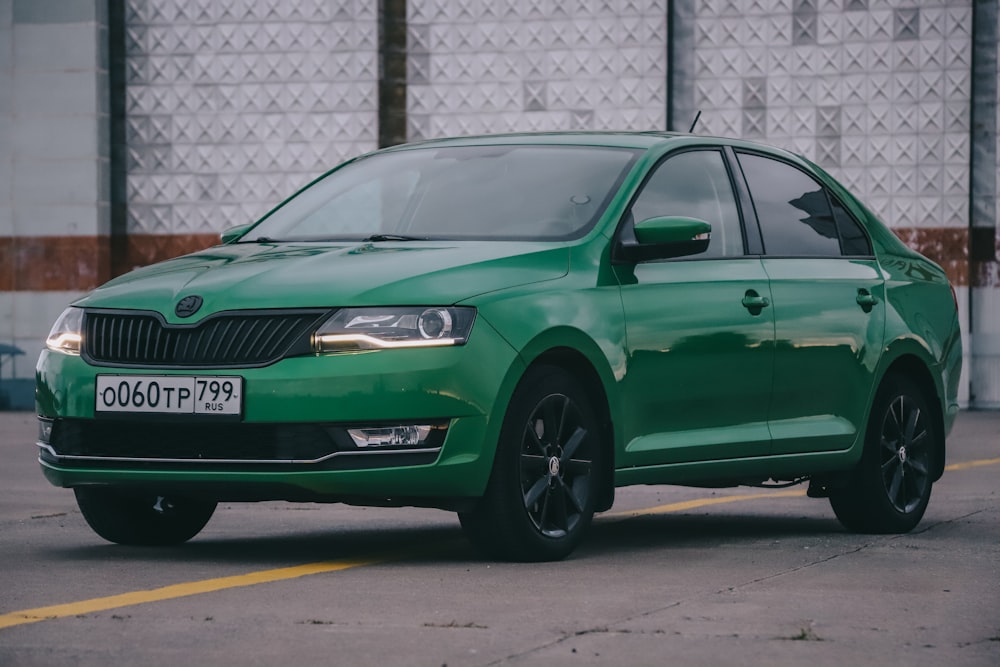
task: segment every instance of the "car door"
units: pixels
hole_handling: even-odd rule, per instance
[[[768,281],[759,257],[747,254],[745,236],[724,151],[708,148],[671,154],[650,173],[619,229],[619,239],[628,240],[634,223],[658,216],[686,216],[710,222],[713,231],[707,252],[684,258],[616,265],[626,323],[628,364],[622,383],[623,403],[622,423],[626,445],[618,466],[639,466],[764,455],[771,446],[766,421],[771,383],[774,326]]]
[[[794,165],[764,155],[740,152],[738,158],[749,187],[764,246],[763,266],[770,281],[775,322],[774,386],[768,413],[774,454],[846,449],[863,430],[882,342],[885,319],[883,279],[864,230],[835,196],[814,177]]]

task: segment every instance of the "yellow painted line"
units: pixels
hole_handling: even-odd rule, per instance
[[[0,629],[43,621],[76,616],[119,608],[186,597],[218,591],[298,578],[310,575],[340,571],[401,559],[411,555],[413,550],[391,555],[354,560],[327,561],[178,584],[142,591],[138,591],[74,602],[0,614]],[[806,496],[806,490],[795,489],[764,493],[721,496],[683,501],[644,509],[602,514],[602,518],[627,518],[685,511],[715,505],[747,501]],[[1000,458],[971,461],[949,465],[945,469],[949,471],[963,470],[976,467],[1000,464]]]
[[[722,504],[772,498],[793,497],[806,497],[806,491],[798,489],[765,493],[722,496],[689,500],[638,510],[602,514],[601,516],[607,518],[625,518],[686,511],[703,507]],[[945,467],[945,471],[958,471],[977,467],[1000,464],[1000,458],[992,458],[952,464]]]
[[[994,458],[992,459],[988,459],[976,460],[948,465],[945,468],[946,471],[953,471],[964,470],[977,467],[1000,464],[1000,458]]]
[[[361,560],[346,560],[319,562],[291,567],[273,569],[226,577],[177,584],[149,590],[137,591],[75,602],[12,612],[0,615],[0,629],[42,621],[76,616],[118,608],[185,597],[217,591],[297,578],[316,574],[340,571],[384,562],[392,558],[384,557]]]
[[[798,489],[765,493],[722,496],[689,500],[644,509],[604,514],[600,516],[608,518],[626,518],[685,511],[714,505],[763,499],[791,497],[806,497],[806,491]]]

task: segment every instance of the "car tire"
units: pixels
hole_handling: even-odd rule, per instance
[[[100,536],[108,541],[124,545],[151,546],[162,546],[179,544],[189,540],[200,532],[214,513],[217,503],[181,497],[161,496],[149,493],[130,492],[100,487],[81,487],[74,489],[78,505],[89,526]]]
[[[459,514],[463,529],[475,546],[487,556],[507,560],[532,562],[560,560],[570,554],[585,536],[593,517],[602,462],[599,429],[590,400],[577,379],[559,366],[539,366],[528,370],[511,399],[502,427],[492,472],[485,494],[472,511]]]
[[[831,491],[830,502],[837,517],[847,530],[863,533],[885,534],[909,532],[921,521],[931,494],[934,467],[938,449],[932,414],[923,393],[906,377],[890,376],[885,379],[875,399],[867,428],[862,458],[846,486]]]

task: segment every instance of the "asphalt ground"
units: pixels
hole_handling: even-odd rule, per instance
[[[271,503],[222,505],[204,531],[187,545],[173,548],[133,548],[106,544],[86,527],[69,491],[49,486],[37,468],[34,417],[26,412],[0,414],[0,665],[428,665],[950,665],[1000,666],[1000,412],[963,412],[949,441],[949,469],[936,486],[924,521],[909,535],[876,536],[845,533],[824,500],[807,499],[801,486],[786,490],[635,487],[620,489],[614,510],[599,516],[586,543],[565,562],[541,564],[496,563],[480,558],[462,537],[455,515],[434,510],[356,508],[334,505]]]

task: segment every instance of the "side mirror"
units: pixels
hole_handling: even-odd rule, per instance
[[[621,242],[616,249],[616,259],[628,262],[637,262],[671,258],[698,254],[706,251],[710,242],[711,226],[708,222],[694,218],[679,216],[652,217],[634,224],[635,242]]]
[[[228,244],[234,242],[245,234],[253,225],[251,224],[247,224],[230,228],[223,231],[220,236],[221,242],[223,244]]]

